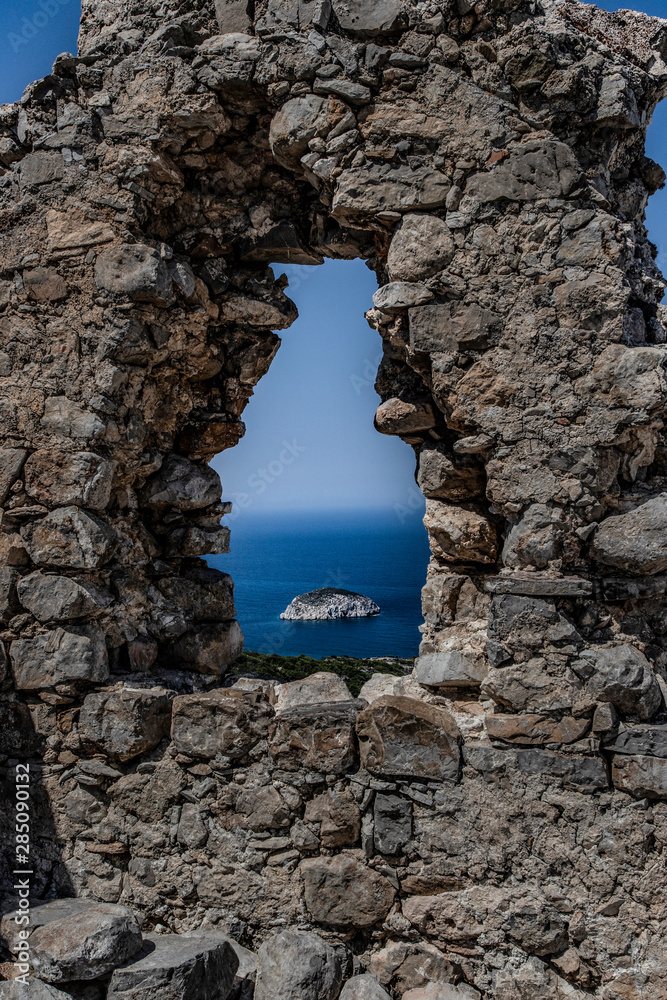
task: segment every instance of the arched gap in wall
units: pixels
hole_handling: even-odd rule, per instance
[[[378,282],[362,261],[325,261],[324,266],[274,265],[275,274],[288,273],[288,292],[300,310],[300,318],[282,336],[283,343],[244,414],[247,432],[240,444],[218,456],[212,463],[222,477],[224,496],[235,504],[227,523],[231,530],[231,554],[208,558],[210,564],[231,574],[235,582],[237,612],[248,650],[286,655],[416,656],[421,618],[420,596],[428,562],[428,540],[422,522],[425,501],[414,479],[415,457],[408,444],[377,432],[372,421],[380,399],[374,388],[383,343],[363,320]],[[381,608],[380,616],[335,621],[291,622],[278,617],[295,596],[324,586],[359,592],[373,599]]]

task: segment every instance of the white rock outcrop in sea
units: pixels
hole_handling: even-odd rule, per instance
[[[360,594],[336,588],[321,588],[295,597],[285,611],[280,615],[281,619],[294,620],[324,620],[350,618],[369,617],[380,613],[380,608],[374,601]]]

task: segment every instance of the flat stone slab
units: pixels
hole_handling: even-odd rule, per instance
[[[74,916],[97,905],[95,900],[76,898],[67,898],[43,903],[35,902],[31,903],[30,914],[30,928],[32,932],[45,925],[54,921]],[[19,940],[20,925],[16,923],[15,918],[19,915],[19,911],[15,910],[5,914],[0,922],[0,936],[8,949],[12,954],[16,953]]]
[[[617,734],[605,744],[605,749],[617,754],[632,755],[645,755],[662,758],[667,758],[667,725],[648,726],[635,726]]]
[[[511,594],[529,596],[583,596],[592,595],[594,582],[576,577],[548,578],[525,574],[517,574],[510,576],[498,576],[485,578],[484,587],[487,593],[500,594]]]
[[[50,985],[34,978],[30,978],[24,983],[16,980],[5,982],[0,982],[0,1000],[71,1000],[70,996]]]
[[[239,963],[236,953],[228,940],[214,932],[190,932],[179,935],[163,935],[147,934],[144,939],[144,948],[134,959],[113,972],[107,994],[109,1000],[225,1000],[230,994]]]
[[[641,755],[633,756],[615,755],[612,761],[612,781],[615,787],[632,795],[656,799],[667,799],[667,760],[663,758]]]

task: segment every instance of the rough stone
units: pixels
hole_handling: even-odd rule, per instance
[[[109,502],[114,470],[113,463],[96,454],[88,452],[58,453],[48,449],[32,453],[25,466],[25,480],[26,492],[38,503],[53,506],[80,506],[95,510],[104,510]]]
[[[394,900],[395,890],[386,878],[365,866],[352,855],[340,854],[330,858],[314,858],[305,860],[300,867],[303,879],[306,905],[310,914],[316,922],[335,927],[356,928],[361,929],[371,927],[386,917]]]
[[[481,996],[478,990],[466,983],[460,983],[455,985],[451,983],[434,983],[406,992],[403,996],[403,1000],[480,1000]]]
[[[667,527],[667,494],[661,494],[627,513],[606,518],[597,530],[591,544],[591,554],[598,562],[638,575],[651,575],[663,572],[667,567],[667,549],[665,542]]]
[[[200,624],[195,631],[186,633],[167,646],[164,651],[164,662],[174,669],[188,669],[207,675],[221,677],[243,651],[243,636],[238,622],[233,621],[214,624]]]
[[[435,426],[435,418],[431,407],[427,404],[392,398],[380,404],[375,414],[375,427],[381,433],[392,435],[410,434],[428,430]]]
[[[337,179],[332,208],[333,218],[346,225],[360,221],[369,215],[375,215],[384,211],[405,212],[434,209],[443,205],[451,185],[446,175],[439,171],[420,167],[412,168],[403,165],[375,164],[370,163],[361,175],[354,169],[344,170]]]
[[[490,347],[500,324],[500,317],[493,312],[477,304],[443,303],[417,306],[409,311],[410,345],[413,350],[424,352],[433,351],[447,353],[455,353],[459,351],[483,351]]]
[[[71,681],[104,682],[110,672],[104,635],[98,628],[88,625],[70,626],[66,629],[61,627],[39,634],[32,639],[21,639],[13,641],[9,649],[16,688],[20,690],[38,690]]]
[[[489,519],[475,512],[434,500],[427,500],[424,522],[429,534],[434,555],[448,562],[467,561],[486,563],[493,563],[497,556],[497,538],[495,528]]]
[[[336,774],[344,773],[354,767],[357,757],[357,748],[354,727],[357,715],[366,706],[361,701],[301,706],[284,712],[269,725],[269,753],[276,764],[289,772],[304,767]]]
[[[614,755],[612,762],[612,781],[615,787],[638,797],[647,797],[653,799],[667,799],[667,762],[666,758],[641,755],[634,756]]]
[[[518,745],[535,746],[558,743],[565,744],[573,743],[583,738],[591,726],[588,719],[578,719],[567,715],[558,721],[538,715],[525,714],[523,715],[490,715],[486,717],[486,727],[489,737]]]
[[[164,461],[160,470],[149,479],[142,493],[142,501],[147,507],[157,510],[171,507],[181,511],[192,511],[201,509],[219,501],[222,490],[220,479],[216,472],[207,466],[198,465],[180,456],[171,455]]]
[[[432,300],[434,295],[426,286],[418,282],[400,281],[394,281],[381,287],[373,296],[373,302],[376,309],[389,314],[399,313],[407,308],[421,305]]]
[[[219,689],[210,692],[178,696],[173,700],[171,736],[175,747],[179,752],[206,759],[212,759],[218,754],[235,758],[244,756],[258,741],[266,736],[269,719],[273,713],[267,705],[258,700],[255,696],[231,689]]]
[[[339,675],[324,671],[320,671],[300,680],[280,684],[276,690],[274,708],[277,713],[301,707],[349,701],[353,700],[352,696],[346,683]]]
[[[478,498],[484,494],[484,473],[480,465],[471,459],[454,457],[445,445],[428,445],[420,449],[417,482],[423,494],[429,499],[438,499],[459,502]]]
[[[0,982],[0,999],[5,1000],[68,1000],[69,995],[36,978],[31,978],[26,980],[16,980],[4,982]]]
[[[254,998],[258,1000],[335,1000],[340,990],[342,979],[342,974],[339,960],[334,949],[315,934],[303,931],[289,929],[276,934],[263,944],[258,953],[258,970]]]
[[[391,34],[405,24],[405,8],[401,0],[378,0],[372,4],[365,0],[334,0],[334,9],[343,30],[349,32],[353,35],[363,37]]]
[[[457,781],[460,760],[459,733],[453,717],[444,709],[413,698],[387,696],[378,699],[357,717],[357,729],[362,763],[373,775],[402,776],[447,781]]]
[[[651,756],[663,758],[667,758],[667,724],[652,726],[634,726],[612,734],[605,742],[605,747],[608,751],[620,754]]]
[[[645,720],[652,718],[662,703],[662,696],[650,662],[640,651],[628,644],[617,645],[596,650],[595,672],[588,685],[589,693],[599,701],[608,701],[621,711]]]
[[[100,606],[89,591],[75,580],[64,576],[58,576],[38,571],[20,579],[17,588],[18,598],[22,606],[41,622],[60,621],[67,621],[86,617],[99,610]]]
[[[142,244],[127,244],[106,249],[101,252],[95,265],[95,280],[98,287],[115,295],[127,296],[136,301],[153,303],[158,306],[167,306],[173,302],[174,296],[171,277],[166,264],[152,247]]]
[[[580,171],[569,147],[563,143],[549,140],[525,142],[500,163],[496,163],[488,173],[474,175],[466,184],[466,194],[483,202],[491,202],[506,199],[512,201],[530,201],[540,197],[550,197],[559,198],[568,195],[579,179]]]
[[[169,734],[171,721],[171,705],[170,692],[160,687],[146,689],[130,687],[123,687],[109,692],[96,692],[86,695],[79,718],[79,732],[82,738],[93,742],[111,758],[120,761],[127,761],[158,745],[163,738]]]
[[[442,270],[451,262],[456,248],[450,229],[440,217],[423,214],[406,214],[394,233],[387,257],[387,269],[391,281],[417,282]]]
[[[360,811],[351,794],[345,790],[337,791],[329,790],[307,803],[304,815],[305,823],[319,823],[319,835],[322,847],[331,848],[348,845],[354,845],[359,839],[361,820]]]
[[[0,503],[4,503],[11,487],[18,477],[27,456],[27,450],[20,448],[0,448]]]
[[[113,972],[107,992],[107,1000],[180,1000],[196,996],[200,1000],[228,1000],[239,962],[233,947],[215,932],[195,931],[182,934],[149,934],[144,936],[144,949],[130,961]]]
[[[353,977],[346,982],[340,995],[340,1000],[390,1000],[389,994],[384,990],[376,978],[369,974],[364,974]]]
[[[398,796],[378,793],[375,798],[374,805],[374,842],[376,850],[380,853],[390,855],[398,854],[401,850],[412,839],[412,802]]]
[[[28,524],[21,529],[21,537],[32,560],[38,565],[87,570],[93,570],[105,564],[114,553],[117,543],[117,536],[111,527],[100,519],[73,506],[57,509],[40,520]]]

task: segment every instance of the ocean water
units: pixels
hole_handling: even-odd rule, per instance
[[[416,656],[420,637],[418,627],[421,622],[420,591],[425,580],[429,553],[427,537],[418,510],[389,511],[241,513],[231,520],[231,553],[208,558],[209,565],[231,574],[235,582],[237,616],[244,633],[246,650],[289,655],[305,654],[317,658],[330,655],[373,656]],[[373,599],[381,608],[381,614],[371,618],[306,622],[282,621],[279,616],[296,595],[325,586],[353,590]]]

